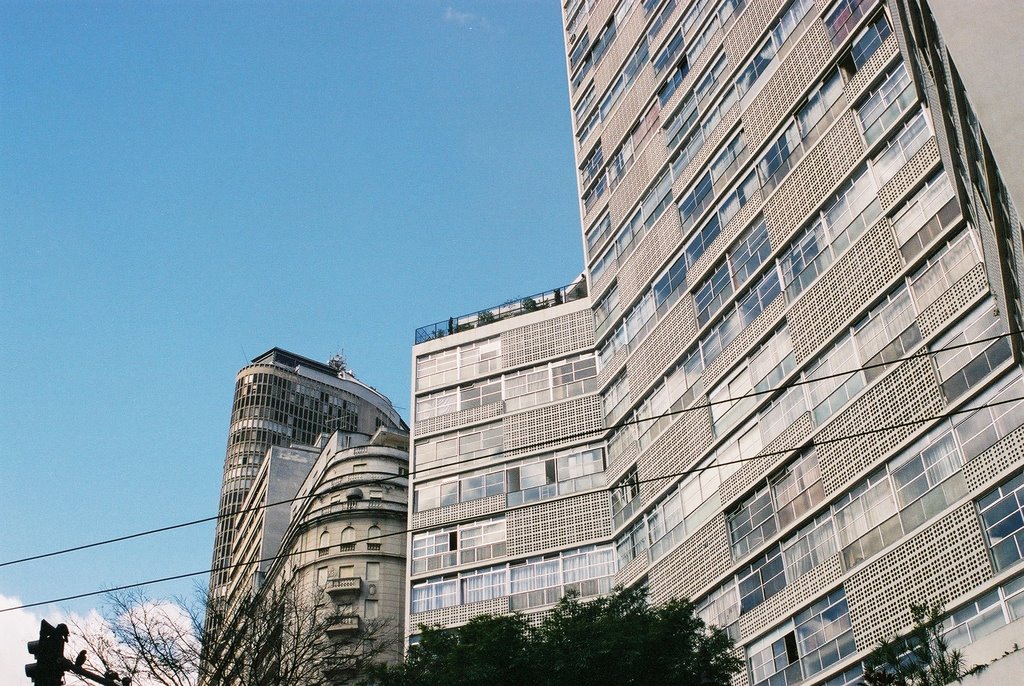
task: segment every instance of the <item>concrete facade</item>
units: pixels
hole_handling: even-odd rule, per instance
[[[999,103],[975,109],[955,71],[957,38],[947,52],[940,9],[930,21],[927,4],[895,0],[570,0],[564,6],[567,66],[575,133],[590,320],[575,303],[438,337],[414,347],[413,440],[409,636],[421,622],[455,626],[482,612],[545,612],[567,587],[601,593],[612,583],[647,585],[654,603],[677,597],[694,598],[705,620],[728,630],[746,664],[735,684],[851,684],[860,678],[860,662],[879,640],[909,629],[911,603],[941,601],[952,614],[949,629],[967,646],[1001,626],[1019,636],[1024,548],[1024,386],[1021,371],[1020,221],[1010,197],[1021,162],[1010,146],[996,156],[985,115],[1000,136]],[[573,398],[552,396],[552,369],[594,350],[595,371]]]

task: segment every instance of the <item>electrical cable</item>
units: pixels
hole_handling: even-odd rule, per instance
[[[1001,339],[1020,334],[1021,330],[981,338],[971,342],[952,345],[932,351],[925,349],[914,354],[882,362],[874,363],[853,369],[794,381],[775,387],[751,391],[737,397],[697,404],[677,410],[669,409],[657,416],[640,419],[623,420],[610,426],[588,430],[516,447],[515,451],[528,451],[553,445],[557,445],[619,429],[625,426],[658,421],[663,418],[709,408],[721,404],[731,404],[746,399],[787,390],[795,387],[892,365]],[[437,465],[382,478],[345,486],[236,510],[230,513],[214,515],[134,533],[1,562],[0,568],[61,555],[206,523],[254,511],[322,496],[357,485],[376,485],[450,467],[452,465]],[[487,459],[493,460],[496,455],[490,454],[460,460],[459,465]]]
[[[773,451],[761,452],[755,456],[701,466],[674,473],[632,482],[636,484],[686,476],[716,468],[758,460],[774,455],[786,454],[809,447],[847,440],[906,427],[950,418],[956,415],[1023,401],[1024,396],[978,405],[970,405],[945,413],[888,426],[875,428],[852,434],[818,441],[812,439],[799,445]],[[219,567],[184,573],[46,600],[23,604],[0,609],[1,613],[89,597],[197,576],[247,565],[268,563],[302,554],[313,553],[318,549],[305,549],[279,554],[253,561],[238,562]],[[424,529],[413,527],[355,540],[350,543],[377,541],[382,538],[413,533]],[[565,498],[582,497],[594,492],[589,492],[569,495]],[[529,503],[512,509],[533,506]],[[606,487],[609,491],[614,489]]]

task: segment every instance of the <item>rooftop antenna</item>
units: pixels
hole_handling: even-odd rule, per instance
[[[328,366],[340,373],[352,373],[348,367],[346,357],[343,350],[338,352],[337,352],[331,356],[328,362]]]

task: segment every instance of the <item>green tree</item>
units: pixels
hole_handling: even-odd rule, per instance
[[[967,666],[960,651],[950,648],[943,635],[942,621],[943,609],[940,604],[922,605],[911,605],[913,628],[904,636],[880,641],[878,646],[864,661],[863,686],[945,686],[959,682],[966,676],[981,672],[985,667],[981,665]]]
[[[400,666],[382,668],[374,681],[385,686],[424,686],[443,683],[453,686],[541,686],[581,682],[595,686],[691,684],[695,686],[726,686],[743,664],[731,651],[733,643],[721,629],[705,626],[688,600],[674,600],[657,607],[649,605],[644,589],[617,590],[608,596],[586,601],[569,594],[534,628],[523,615],[477,617],[462,627],[449,630],[421,627],[421,640]]]

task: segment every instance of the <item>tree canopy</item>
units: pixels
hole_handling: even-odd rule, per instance
[[[476,617],[463,626],[448,630],[421,626],[421,641],[409,651],[404,664],[380,669],[373,682],[388,686],[424,686],[442,683],[452,686],[540,686],[581,682],[597,686],[692,684],[696,686],[726,686],[743,663],[732,651],[732,641],[721,629],[706,626],[688,600],[672,600],[660,606],[649,605],[645,589],[617,590],[610,595],[585,601],[569,594],[535,626],[522,615]]]

